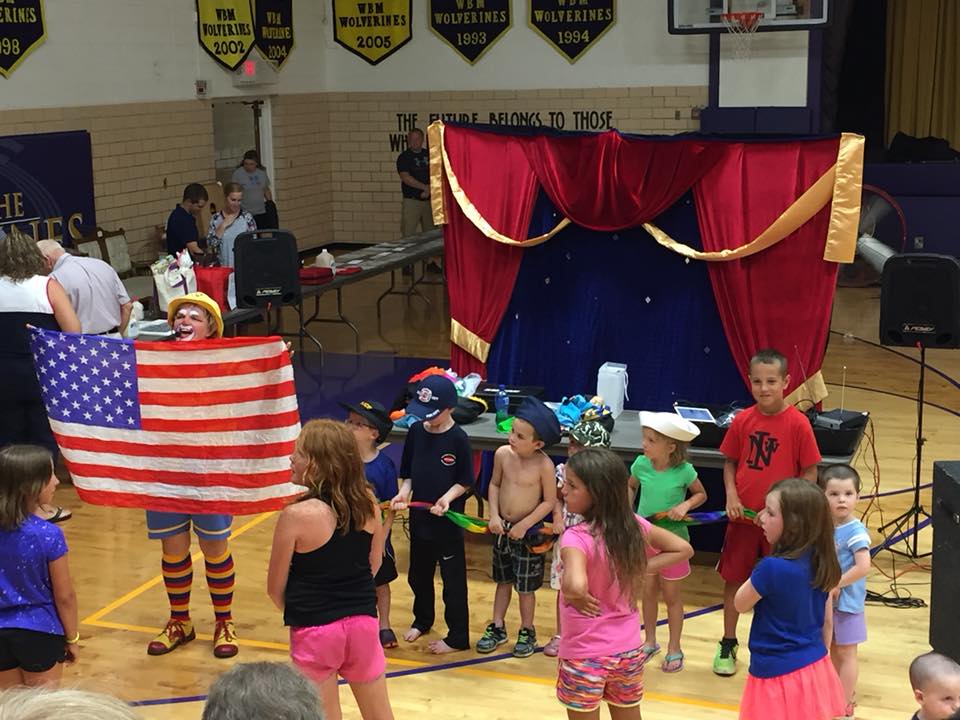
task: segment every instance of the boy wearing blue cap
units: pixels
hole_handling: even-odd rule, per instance
[[[539,400],[529,396],[517,410],[507,445],[498,448],[494,456],[494,466],[488,493],[490,508],[489,531],[498,536],[493,549],[493,578],[497,585],[494,602],[493,621],[487,627],[476,648],[479,653],[489,653],[507,641],[505,616],[514,586],[519,594],[521,626],[513,652],[514,657],[530,657],[536,650],[536,634],[534,625],[535,593],[544,583],[544,556],[533,552],[524,541],[524,535],[553,511],[556,500],[555,467],[543,449],[559,442],[561,435],[557,416]]]
[[[444,615],[448,630],[446,638],[429,642],[430,651],[437,654],[469,649],[469,639],[466,565],[463,530],[441,516],[449,510],[463,512],[466,495],[474,484],[472,457],[468,436],[452,419],[452,410],[457,406],[457,393],[453,382],[444,375],[431,375],[421,382],[413,399],[406,408],[406,413],[424,419],[410,427],[405,441],[400,468],[401,488],[390,504],[393,510],[402,510],[412,501],[433,503],[429,513],[417,511],[411,513],[409,522],[410,542],[408,581],[414,596],[412,625],[403,637],[406,642],[413,642],[431,629],[435,619],[434,574],[439,563],[443,587]]]

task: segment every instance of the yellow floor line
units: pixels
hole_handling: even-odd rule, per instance
[[[163,576],[160,574],[117,599],[107,605],[81,621],[81,624],[96,624],[101,618],[159,584],[163,582]],[[242,525],[231,533],[231,538],[235,538],[255,527],[274,515],[276,512],[268,512],[257,516]],[[198,561],[202,556],[202,552],[198,551],[192,555],[192,561]]]

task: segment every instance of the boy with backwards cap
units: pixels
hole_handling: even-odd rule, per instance
[[[474,485],[472,457],[468,436],[452,419],[452,410],[457,406],[457,393],[453,382],[444,375],[431,375],[422,380],[405,412],[424,420],[409,427],[403,450],[400,472],[403,484],[391,503],[392,510],[403,510],[411,500],[433,503],[429,513],[418,510],[410,514],[410,545],[408,581],[414,596],[412,625],[403,637],[406,642],[413,642],[431,629],[435,617],[434,594],[434,574],[439,563],[443,587],[444,615],[448,630],[446,638],[428,643],[432,653],[439,654],[469,649],[469,619],[465,552],[463,530],[441,516],[449,510],[463,512],[464,496]]]
[[[380,451],[378,446],[385,441],[394,425],[385,407],[378,402],[364,400],[354,405],[339,403],[349,413],[346,422],[354,434],[364,466],[366,478],[378,502],[390,501],[398,492],[397,469],[392,459]],[[384,513],[383,528],[385,540],[382,564],[375,577],[378,616],[380,625],[379,638],[383,649],[397,648],[397,638],[390,625],[390,612],[391,594],[389,584],[398,577],[394,552],[390,537],[391,530],[395,515],[394,510],[388,510]]]
[[[533,552],[524,542],[525,534],[552,512],[556,501],[555,467],[542,448],[555,445],[561,438],[559,421],[554,413],[536,398],[528,397],[517,410],[507,445],[497,448],[488,496],[490,507],[489,531],[498,536],[493,549],[493,578],[497,585],[494,602],[493,620],[487,627],[476,648],[479,653],[489,653],[508,640],[504,620],[514,586],[519,594],[521,626],[513,652],[514,657],[530,657],[536,650],[536,634],[534,625],[535,593],[544,583],[544,556]]]

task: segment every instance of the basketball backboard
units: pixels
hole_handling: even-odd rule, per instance
[[[762,32],[800,30],[808,30],[827,25],[830,20],[830,0],[668,0],[668,29],[671,34],[700,34],[727,31],[720,17],[725,13],[758,12],[763,14],[756,31]]]

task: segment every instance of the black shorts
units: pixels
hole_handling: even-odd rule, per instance
[[[20,668],[23,672],[37,673],[46,672],[59,662],[64,662],[66,655],[66,647],[65,636],[23,629],[3,628],[0,632],[0,672]]]
[[[374,578],[376,587],[379,587],[390,583],[398,577],[395,559],[392,553],[392,548],[385,548],[381,565]]]

